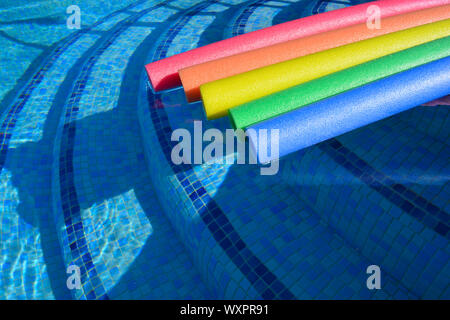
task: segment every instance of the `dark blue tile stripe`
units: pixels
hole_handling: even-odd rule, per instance
[[[268,0],[259,0],[244,9],[243,11],[236,20],[236,21],[233,26],[232,31],[232,36],[236,36],[245,33],[245,27],[249,18],[251,15],[255,10],[266,2],[268,2]]]
[[[73,263],[79,266],[81,270],[83,284],[88,277],[92,283],[101,284],[97,271],[87,246],[83,224],[74,179],[73,159],[76,130],[76,116],[79,110],[79,102],[81,98],[92,68],[99,58],[112,43],[116,40],[119,35],[140,18],[148,12],[164,5],[160,4],[153,7],[141,11],[118,23],[119,27],[108,34],[109,38],[96,50],[83,67],[77,79],[67,102],[63,129],[61,139],[59,158],[59,171],[60,193],[65,224],[69,240],[69,245],[72,255]],[[101,285],[86,294],[86,299],[109,299],[105,288]]]
[[[352,4],[347,2],[336,0],[319,0],[313,8],[312,13],[315,14],[321,13],[325,11],[328,4],[330,3],[348,5],[346,6],[351,6]]]
[[[202,184],[200,179],[197,179],[195,191],[186,192],[190,195],[191,200],[199,211],[200,216],[218,244],[254,287],[263,299],[296,299],[292,293],[256,256],[248,247],[234,228],[226,215],[215,201],[211,198]],[[172,131],[164,105],[159,100],[160,96],[154,94],[150,88],[147,89],[149,106],[151,117],[157,136],[158,140],[168,163],[170,165],[178,180],[185,190],[190,189],[194,190],[187,177],[197,175],[190,164],[174,165],[171,159],[171,151],[174,145],[170,138]],[[189,18],[216,1],[211,1],[196,6],[188,15],[181,18],[171,29],[157,49],[153,60],[158,60],[166,57],[167,51],[174,38],[189,20]],[[199,199],[203,201],[195,201]],[[207,204],[205,207],[203,203]]]
[[[373,167],[364,160],[344,146],[343,144],[336,139],[331,139],[319,144],[319,148],[331,157],[337,163],[345,168],[357,178],[376,191],[389,201],[411,216],[422,222],[425,225],[446,238],[450,238],[449,225],[450,218],[449,214],[422,196],[416,193],[404,185],[396,182],[392,179]]]
[[[316,14],[324,12],[329,1],[325,0],[319,0],[321,1],[317,1],[316,5],[313,7],[312,14]]]
[[[67,48],[74,44],[81,36],[107,20],[126,10],[145,2],[145,0],[141,0],[122,9],[114,12],[106,16],[95,23],[91,26],[83,29],[69,36],[66,41],[56,46],[52,54],[50,54],[46,62],[36,73],[23,89],[13,103],[0,127],[0,173],[4,166],[8,152],[10,140],[12,136],[12,132],[15,126],[20,113],[34,90],[42,81],[47,71],[52,67],[55,62]]]

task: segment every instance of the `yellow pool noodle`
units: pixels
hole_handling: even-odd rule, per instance
[[[450,35],[450,19],[440,21],[420,26],[361,41],[324,51],[290,60],[275,64],[204,84],[200,86],[200,90],[206,114],[208,119],[215,119],[227,115],[227,110],[234,107],[305,82],[322,77],[335,72],[390,54]]]

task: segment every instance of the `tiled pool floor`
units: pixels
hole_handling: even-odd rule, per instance
[[[146,63],[214,41],[300,17],[363,2],[359,1],[232,0],[110,1],[110,7],[102,7],[87,0],[80,2],[82,30],[68,30],[65,25],[65,8],[72,3],[37,0],[34,5],[24,1],[6,2],[0,6],[0,42],[11,53],[2,62],[0,93],[1,128],[0,175],[0,299],[267,299],[450,298],[449,234],[450,188],[449,107],[420,107],[293,154],[280,162],[280,173],[272,177],[260,176],[258,167],[214,164],[176,166],[170,161],[171,131],[177,128],[192,130],[194,120],[205,120],[200,104],[187,104],[181,89],[155,94],[149,87],[142,69]],[[374,263],[382,269],[382,290],[368,290],[366,268]],[[81,289],[68,290],[66,269],[72,265],[80,267]],[[230,127],[225,118],[202,123],[223,130]]]

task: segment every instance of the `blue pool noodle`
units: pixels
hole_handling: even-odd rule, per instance
[[[374,82],[315,103],[254,125],[248,128],[256,130],[256,134],[249,132],[249,142],[254,151],[258,152],[257,136],[260,129],[268,129],[267,135],[268,155],[262,161],[259,155],[260,162],[266,162],[279,158],[270,149],[271,144],[270,137],[270,130],[279,128],[279,157],[281,157],[358,128],[401,112],[446,95],[450,94],[450,56]],[[266,148],[264,143],[262,148]]]

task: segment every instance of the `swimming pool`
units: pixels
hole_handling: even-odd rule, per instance
[[[203,120],[203,126],[224,130],[231,127],[226,119],[206,121],[200,103],[187,104],[181,88],[156,94],[149,86],[143,67],[147,63],[215,41],[293,19],[367,1],[224,0],[113,1],[100,5],[87,0],[80,2],[82,29],[66,28],[68,1],[4,1],[0,8],[0,40],[2,46],[0,98],[1,104],[0,299],[400,299],[450,299],[449,231],[450,193],[450,117],[449,106],[419,107],[295,153],[281,160],[279,173],[274,176],[260,176],[258,166],[209,163],[198,165],[174,165],[170,158],[172,131],[178,127],[192,131],[194,120]],[[369,290],[366,285],[368,265],[379,265],[382,272],[382,290]],[[67,268],[72,265],[80,267],[82,288],[69,290]]]

